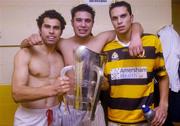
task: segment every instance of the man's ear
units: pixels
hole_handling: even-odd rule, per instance
[[[93,19],[92,28],[94,25],[94,21]]]
[[[41,30],[39,30],[39,34],[41,37]]]
[[[134,19],[134,15],[132,13],[131,17],[131,21],[132,23]]]
[[[60,37],[62,35],[63,31],[61,29]]]
[[[73,19],[71,19],[71,24],[73,27]]]

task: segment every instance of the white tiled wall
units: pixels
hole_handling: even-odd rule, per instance
[[[71,20],[70,9],[80,3],[83,3],[83,0],[0,0],[0,45],[9,44],[19,44],[21,40],[28,36],[32,33],[38,32],[35,20],[44,10],[49,9],[55,9],[60,12],[65,18],[67,22],[66,28],[63,34],[63,37],[68,37],[74,34],[73,32],[70,21]],[[135,21],[139,22],[143,25],[145,32],[149,32],[154,33],[163,26],[171,23],[171,0],[125,0],[131,3],[135,18]],[[13,61],[13,57],[18,48],[0,48],[0,83],[10,83],[10,79],[12,72]],[[93,33],[96,34],[102,31],[104,31],[112,28],[108,12],[108,6],[99,6],[95,5],[97,6],[93,6],[96,12],[95,22],[93,30]]]

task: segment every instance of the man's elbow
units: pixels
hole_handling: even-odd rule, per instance
[[[12,89],[12,97],[15,102],[18,103],[22,101],[22,98],[18,90],[19,89]]]

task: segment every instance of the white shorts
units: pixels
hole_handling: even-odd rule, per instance
[[[49,109],[31,109],[20,106],[18,108],[16,111],[14,118],[14,126],[48,126],[48,120],[52,120],[52,122],[50,126],[61,126],[61,120],[62,114],[60,112],[59,105],[57,105]],[[52,115],[51,117],[50,115],[51,113]],[[49,117],[48,115],[49,114]]]
[[[104,113],[103,109],[100,103],[98,103],[95,114],[95,118],[94,121],[91,121],[88,116],[88,113],[86,111],[82,111],[74,109],[71,105],[70,107],[70,114],[64,114],[62,117],[62,126],[106,126],[105,124]],[[61,107],[61,112],[62,114],[65,110],[65,108],[63,104]]]

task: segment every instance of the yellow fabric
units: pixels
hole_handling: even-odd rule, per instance
[[[146,85],[138,85],[132,86],[128,85],[114,86],[111,87],[111,92],[110,96],[113,98],[119,98],[117,97],[126,98],[140,98],[144,96],[149,96],[149,94],[154,92],[154,87],[152,83],[152,81],[150,84]],[[113,92],[119,92],[117,93],[111,93]],[[128,88],[128,92],[127,90]],[[135,92],[137,93],[134,93]]]
[[[0,126],[13,126],[14,113],[15,113],[17,106],[17,105],[13,100],[11,94],[11,85],[6,85],[0,84]]]
[[[116,109],[112,109],[114,110],[109,110],[109,114],[108,112],[109,116],[109,119],[112,120],[116,121],[117,122],[126,122],[128,118],[128,123],[134,123],[139,122],[143,120],[144,120],[144,118],[141,113],[141,110],[133,110],[133,113],[132,111],[122,110]],[[111,118],[115,115],[114,114],[117,116],[119,116],[122,118],[116,118],[116,120],[113,119],[115,118]],[[135,122],[134,119],[135,118],[137,119]],[[131,121],[132,119],[133,121]]]

